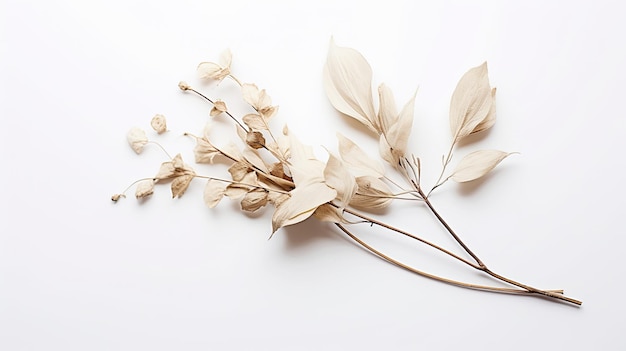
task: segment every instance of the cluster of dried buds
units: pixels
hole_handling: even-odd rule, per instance
[[[452,152],[461,139],[488,129],[495,124],[495,89],[490,86],[486,63],[471,69],[462,76],[453,93],[450,106],[451,146],[443,161],[441,173],[436,183],[426,193],[420,184],[421,160],[413,155],[407,156],[407,146],[413,123],[415,95],[398,111],[392,92],[384,83],[378,87],[378,112],[374,107],[371,67],[362,55],[354,49],[339,47],[332,42],[323,72],[324,84],[329,101],[339,112],[360,122],[377,137],[381,160],[388,162],[386,167],[380,159],[371,157],[355,143],[338,133],[338,154],[329,151],[326,162],[317,158],[310,146],[303,144],[286,125],[279,133],[271,132],[270,123],[278,110],[265,90],[253,84],[243,83],[231,73],[232,54],[226,50],[218,62],[202,62],[197,69],[200,78],[220,82],[228,77],[238,85],[243,100],[251,111],[238,119],[229,109],[224,101],[210,99],[184,82],[178,83],[181,90],[197,94],[211,104],[209,115],[213,117],[224,116],[234,124],[238,141],[219,146],[211,140],[211,128],[205,128],[201,136],[185,133],[195,140],[194,154],[196,163],[228,162],[230,179],[197,174],[178,154],[162,164],[155,176],[133,182],[136,198],[144,198],[153,194],[155,183],[170,182],[173,197],[181,197],[194,179],[205,180],[203,199],[208,208],[215,207],[224,196],[240,201],[242,211],[254,212],[270,204],[275,208],[272,218],[272,234],[282,227],[298,223],[312,216],[320,220],[332,222],[352,239],[378,256],[403,268],[434,279],[465,287],[516,294],[533,294],[579,304],[577,300],[565,297],[560,290],[540,290],[514,281],[494,273],[465,244],[436,211],[429,199],[430,193],[450,179],[457,182],[469,182],[486,175],[511,153],[494,150],[482,150],[469,153],[459,161],[453,171],[447,173],[446,169],[452,160]],[[399,262],[368,245],[346,227],[356,223],[375,224],[395,233],[407,236],[514,287],[482,286],[448,279],[417,270]],[[446,229],[473,260],[466,259],[426,240],[372,218],[358,211],[377,210],[388,206],[392,200],[401,198],[424,202]],[[141,153],[145,145],[152,142],[143,130],[134,127],[127,135],[129,144],[136,153]],[[159,135],[168,129],[163,115],[156,115],[151,122],[152,127]],[[403,182],[395,181],[386,174],[392,170]],[[125,195],[123,191],[111,197],[115,202]]]

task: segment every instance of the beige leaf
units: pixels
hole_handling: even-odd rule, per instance
[[[381,84],[378,89],[379,97],[379,102],[378,123],[381,128],[381,132],[385,133],[389,130],[390,126],[395,124],[398,118],[398,113],[393,94],[390,88],[384,84]]]
[[[326,203],[318,207],[313,214],[316,219],[327,222],[338,223],[348,223],[342,216],[343,210]]]
[[[298,223],[311,216],[316,209],[321,205],[334,199],[337,194],[335,190],[330,188],[323,183],[312,183],[305,186],[299,186],[290,192],[290,197],[277,206],[276,210],[273,215],[272,222],[272,234],[282,227]]]
[[[496,119],[496,108],[495,104],[496,100],[495,98],[496,92],[496,88],[492,88],[491,91],[492,102],[491,107],[488,114],[486,118],[475,127],[471,134],[477,133],[488,129],[492,127],[495,123]]]
[[[408,103],[404,106],[397,119],[393,124],[389,126],[387,133],[385,133],[386,139],[391,149],[391,153],[394,157],[394,161],[398,160],[404,156],[406,152],[409,136],[412,129],[413,118],[415,97],[415,93]]]
[[[196,145],[194,148],[195,163],[212,163],[215,157],[221,154],[207,139],[203,137],[204,138],[196,138]]]
[[[209,179],[204,189],[203,198],[205,204],[210,208],[214,208],[218,204],[225,194],[225,191],[227,184],[223,182],[213,179]]]
[[[255,131],[251,131],[247,133],[246,141],[247,145],[254,149],[259,149],[264,147],[266,142],[264,137],[262,133]]]
[[[255,188],[247,193],[244,197],[240,204],[243,211],[253,212],[259,209],[267,204],[268,200],[268,192],[263,189],[259,188]]]
[[[479,178],[487,174],[492,170],[505,158],[511,154],[502,151],[494,150],[479,150],[481,151],[476,151],[469,154],[464,157],[457,166],[451,177],[455,182],[468,182]]]
[[[374,111],[371,85],[372,75],[372,70],[365,58],[357,51],[351,48],[339,47],[331,40],[329,51],[323,74],[325,91],[333,107],[342,113],[347,115],[355,119],[363,124],[373,132],[379,134],[381,130],[376,121],[376,114]]]
[[[247,84],[243,84],[241,88],[243,99],[250,105],[266,119],[271,118],[277,111],[277,107],[271,105],[272,101],[268,94],[266,93],[265,89],[260,90],[255,84]]]
[[[280,206],[281,204],[290,198],[289,194],[282,193],[278,192],[269,192],[268,195],[268,201],[272,203],[276,207]]]
[[[473,68],[464,74],[458,83],[452,96],[450,108],[450,121],[451,131],[455,142],[463,138],[472,133],[476,127],[488,117],[493,104],[492,93],[489,83],[487,66],[486,62],[481,65]]]
[[[379,178],[384,176],[385,170],[383,165],[378,161],[380,160],[370,158],[359,146],[349,139],[341,134],[337,133],[339,153],[342,159],[348,166],[353,174],[357,177],[368,175]]]
[[[247,148],[242,151],[243,158],[258,170],[259,170],[265,173],[269,173],[267,167],[262,159],[259,155],[257,151],[249,148]]]
[[[137,127],[133,127],[135,128],[130,129],[127,135],[127,140],[132,149],[138,154],[139,154],[143,151],[143,147],[148,143],[148,139],[145,132],[141,129]]]
[[[379,138],[379,150],[380,156],[392,166],[394,167],[398,167],[399,165],[399,159],[392,153],[392,149],[387,140],[385,135],[381,134]]]
[[[136,190],[135,195],[137,199],[147,197],[153,194],[154,190],[154,181],[151,179],[147,180],[144,180],[138,183],[136,187]]]
[[[325,183],[330,187],[336,190],[337,194],[337,199],[340,203],[341,207],[345,207],[356,192],[357,190],[357,186],[355,178],[348,171],[339,158],[330,153],[324,172]]]
[[[268,127],[264,120],[262,116],[258,114],[246,114],[242,119],[245,124],[250,128],[254,130],[266,130],[269,128]]]
[[[230,74],[230,68],[232,61],[232,55],[230,50],[225,50],[220,57],[219,63],[207,62],[203,62],[198,65],[197,71],[201,79],[211,79],[220,81]]]
[[[289,164],[287,165],[295,184],[298,186],[310,183],[324,183],[324,173],[325,164],[322,162],[316,159],[312,149],[309,145],[305,145],[300,142],[293,133],[289,132],[290,154]]]
[[[162,180],[190,174],[195,174],[194,170],[188,165],[184,163],[180,154],[178,154],[170,161],[162,163],[158,172],[154,179],[158,181],[158,180]]]
[[[241,197],[248,193],[250,190],[254,189],[258,182],[257,174],[254,172],[249,172],[244,175],[242,179],[234,183],[229,184],[226,188],[225,195],[232,199],[236,199]]]
[[[210,112],[210,116],[213,117],[218,115],[222,113],[227,111],[227,107],[224,101],[219,100],[215,100],[213,104],[213,107]]]
[[[196,176],[192,174],[187,174],[174,178],[171,185],[172,196],[173,198],[180,197],[182,196],[187,189],[190,183],[193,179]]]
[[[230,173],[233,180],[238,182],[242,180],[246,174],[253,171],[249,164],[247,162],[243,161],[239,161],[234,163],[228,168],[228,172]]]
[[[164,116],[160,114],[157,114],[152,118],[151,123],[151,127],[159,134],[161,134],[167,131],[167,129],[166,120]]]
[[[388,186],[381,180],[375,177],[367,176],[356,178],[356,180],[358,187],[357,193],[353,197],[350,203],[352,207],[368,210],[386,208],[392,201],[392,193]]]

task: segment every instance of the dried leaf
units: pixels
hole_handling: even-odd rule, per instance
[[[496,119],[496,108],[495,104],[496,100],[495,98],[496,92],[496,88],[492,88],[491,90],[492,104],[488,114],[486,118],[480,123],[475,127],[471,134],[477,133],[488,129],[492,127],[495,123]]]
[[[255,188],[247,193],[244,197],[240,204],[242,210],[250,212],[254,212],[267,204],[268,200],[268,192],[263,189],[259,188]]]
[[[414,107],[415,97],[415,93],[403,108],[394,123],[390,125],[388,131],[384,134],[387,142],[389,144],[391,153],[396,164],[398,160],[405,155],[409,136],[412,129]]]
[[[332,154],[329,154],[329,158],[326,165],[324,172],[325,183],[330,187],[337,191],[337,199],[340,203],[341,207],[345,207],[356,192],[357,190],[357,185],[354,176],[352,176],[344,166],[340,159]]]
[[[299,186],[290,192],[290,197],[279,205],[273,215],[272,222],[272,234],[282,227],[298,223],[311,216],[316,209],[321,205],[334,199],[337,194],[335,190],[330,188],[323,183],[313,183],[303,186]]]
[[[455,142],[463,138],[472,133],[479,124],[489,117],[489,114],[493,104],[492,93],[489,83],[487,66],[486,62],[481,65],[473,68],[464,74],[458,83],[452,96],[450,108],[450,119],[451,131]]]
[[[203,137],[204,138],[196,138],[196,145],[194,148],[195,163],[212,163],[215,157],[221,154],[220,151],[215,148],[207,139]]]
[[[135,128],[130,129],[127,135],[127,140],[132,149],[138,154],[139,154],[143,151],[143,147],[148,143],[148,139],[145,132],[141,129],[137,127],[133,127]]]
[[[193,179],[196,176],[192,174],[187,174],[174,178],[171,185],[172,196],[173,198],[180,197],[182,196],[187,189],[190,183]]]
[[[254,149],[259,149],[264,147],[266,142],[264,137],[262,133],[255,131],[251,131],[247,133],[246,142],[247,145]]]
[[[266,130],[269,128],[268,127],[265,121],[261,115],[257,114],[246,114],[242,119],[245,124],[250,128],[254,130]]]
[[[162,163],[158,172],[154,179],[158,181],[158,180],[162,180],[190,174],[193,175],[195,174],[194,170],[188,165],[184,163],[180,154],[178,154],[170,161]]]
[[[227,183],[213,179],[209,179],[205,187],[203,195],[204,203],[210,208],[214,208],[218,204],[225,194],[225,190],[227,185]]]
[[[231,73],[230,68],[232,61],[232,55],[230,50],[225,50],[220,57],[219,63],[207,62],[203,62],[198,65],[197,71],[201,79],[211,79],[221,81]]]
[[[247,148],[242,151],[242,155],[245,160],[251,165],[265,173],[269,173],[267,167],[262,159],[257,152],[258,151],[251,149]]]
[[[381,134],[379,138],[379,152],[380,156],[392,166],[394,167],[398,167],[399,163],[399,159],[394,156],[392,152],[392,148],[389,144],[384,134]]]
[[[167,127],[166,120],[164,116],[160,114],[157,114],[152,118],[151,123],[151,127],[159,134],[161,134],[167,131]]]
[[[249,104],[267,120],[273,116],[277,111],[277,107],[270,104],[272,103],[271,99],[264,89],[260,90],[258,88],[255,84],[243,84],[241,88],[242,92],[243,99]]]
[[[469,154],[464,157],[457,166],[451,177],[455,182],[468,182],[479,178],[487,174],[492,170],[505,158],[511,154],[502,151],[494,150],[479,150],[481,151],[476,151]]]
[[[379,134],[381,130],[376,121],[376,114],[374,111],[371,85],[372,75],[372,70],[365,58],[357,51],[351,48],[339,47],[335,45],[334,41],[331,41],[328,55],[323,74],[325,91],[334,108],[343,113],[355,119],[363,124],[373,132]]]
[[[224,101],[218,100],[217,100],[213,103],[213,107],[210,112],[210,116],[213,117],[218,115],[222,113],[227,111],[227,107]]]
[[[147,197],[153,194],[154,190],[154,181],[151,179],[147,179],[149,180],[144,180],[138,183],[136,187],[136,190],[135,195],[137,199]]]
[[[381,84],[378,89],[379,97],[379,102],[378,123],[381,128],[381,132],[385,133],[389,130],[390,126],[395,124],[398,118],[398,113],[393,94],[390,88],[384,84]]]
[[[239,161],[234,163],[228,168],[228,171],[231,175],[232,179],[237,182],[241,181],[247,173],[252,172],[253,170],[247,162],[243,161]]]
[[[313,214],[316,219],[327,222],[338,223],[348,223],[342,216],[343,210],[329,204],[323,204],[317,208]]]
[[[339,153],[343,161],[349,166],[352,173],[357,177],[368,175],[379,178],[384,176],[385,170],[383,165],[376,159],[370,158],[359,146],[349,139],[341,134],[337,133]]]
[[[356,179],[358,187],[357,193],[352,198],[350,205],[356,208],[365,209],[365,210],[380,209],[387,207],[393,201],[391,191],[387,185],[381,180],[375,177],[365,176]]]

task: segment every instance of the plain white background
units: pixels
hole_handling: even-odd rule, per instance
[[[626,347],[623,336],[624,241],[624,103],[625,63],[623,5],[616,1],[475,1],[314,1],[310,2],[282,1],[0,1],[0,149],[3,154],[0,250],[0,350],[343,350],[398,349],[617,350]],[[139,177],[152,176],[166,156],[154,146],[137,157],[125,142],[126,130],[135,125],[148,130],[150,118],[158,112],[168,117],[170,132],[157,138],[169,151],[192,161],[192,142],[180,135],[185,131],[199,133],[208,119],[209,105],[177,89],[178,80],[185,80],[216,98],[231,96],[235,90],[230,81],[217,88],[200,83],[194,70],[199,61],[214,61],[226,47],[234,52],[233,70],[238,77],[266,89],[281,110],[272,125],[278,130],[284,123],[323,156],[322,145],[336,151],[335,131],[342,132],[376,155],[376,143],[366,131],[335,112],[325,98],[320,78],[331,36],[339,45],[357,48],[370,61],[375,85],[386,81],[402,105],[419,87],[410,149],[423,159],[424,184],[432,184],[440,169],[439,159],[449,146],[448,103],[455,84],[466,70],[488,60],[492,85],[498,87],[498,121],[491,132],[456,151],[456,158],[481,147],[520,152],[505,161],[487,179],[470,186],[445,185],[431,199],[464,239],[494,271],[545,289],[561,288],[584,303],[582,309],[537,298],[494,294],[452,287],[405,272],[362,250],[331,226],[313,221],[279,231],[269,242],[271,209],[247,217],[228,199],[211,211],[202,204],[202,182],[194,182],[184,197],[171,201],[168,186],[159,187],[151,200],[139,204],[132,196],[114,205],[108,199]],[[366,225],[355,230],[418,267],[465,280],[491,282],[478,274]],[[397,203],[379,218],[413,231],[458,252],[458,248],[420,204]],[[224,175],[224,167],[198,167],[203,173]]]

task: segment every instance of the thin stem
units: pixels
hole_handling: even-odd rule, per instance
[[[458,281],[442,277],[419,270],[394,259],[375,249],[357,237],[341,224],[336,223],[336,226],[340,228],[347,236],[369,251],[383,259],[397,266],[409,271],[425,277],[449,284],[466,288],[503,293],[526,295],[531,293],[526,290],[494,287],[468,283]],[[548,295],[546,296],[554,297],[558,296],[559,289],[551,293],[557,296]]]
[[[431,194],[433,190],[440,186],[444,183],[449,179],[449,177],[442,181],[443,176],[447,167],[451,160],[452,156],[452,152],[454,147],[456,143],[456,135],[451,144],[446,157],[443,163],[442,169],[440,174],[435,184],[428,193],[427,196]]]
[[[153,144],[159,147],[166,155],[169,159],[172,159],[172,157],[163,146],[159,143],[155,141],[149,140],[148,142],[149,144]]]
[[[472,252],[469,248],[460,238],[447,223],[435,209],[430,201],[426,195],[424,195],[420,188],[418,191],[423,198],[426,204],[430,210],[437,218],[440,222],[451,235],[464,250],[477,262],[480,267],[485,267],[484,263],[479,259],[477,255]]]
[[[375,224],[382,227],[411,238],[429,246],[462,262],[474,268],[478,269],[481,268],[474,263],[467,260],[459,256],[448,250],[417,236],[392,226],[369,217],[363,214],[353,211],[345,207],[344,212],[348,213],[364,220],[370,223]]]
[[[247,133],[249,132],[248,128],[247,128],[228,111],[224,111],[224,113],[230,117],[233,121]],[[194,93],[203,98],[209,102],[213,105],[215,105],[214,101],[209,98],[203,94],[192,88],[188,88],[187,90],[194,92]]]

